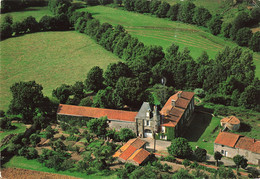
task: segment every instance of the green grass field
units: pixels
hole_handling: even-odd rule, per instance
[[[202,148],[206,149],[209,154],[213,154],[214,152],[214,142],[219,132],[218,125],[219,127],[220,122],[220,118],[214,117],[208,114],[200,113],[195,113],[194,119],[190,125],[191,126],[187,131],[184,136],[189,142],[193,149],[195,149],[197,145],[198,146]]]
[[[93,178],[101,179],[103,178],[114,179],[118,177],[116,175],[106,176],[99,176],[94,174],[90,175],[84,174],[84,173],[65,171],[55,171],[54,169],[50,168],[48,168],[44,166],[36,160],[27,160],[26,158],[19,156],[14,156],[9,162],[4,165],[4,167],[9,168],[20,168],[32,170],[58,174],[72,176],[80,178],[84,178],[88,179]]]
[[[0,100],[1,102],[0,109],[6,110],[11,99],[10,86],[16,82],[33,80],[42,85],[44,89],[43,91],[46,96],[51,96],[52,90],[64,83],[68,84],[72,84],[77,81],[84,81],[89,70],[94,66],[99,66],[104,69],[106,68],[108,64],[119,61],[120,59],[110,52],[107,51],[88,36],[72,31],[68,31],[66,32],[45,32],[30,34],[5,40],[0,42],[1,51],[0,94],[1,92]]]
[[[13,21],[15,22],[17,21],[21,21],[29,16],[31,16],[35,17],[38,22],[44,15],[47,15],[52,16],[52,13],[49,11],[47,6],[44,7],[30,7],[25,9],[21,11],[16,12],[12,12],[1,14],[1,22],[3,18],[3,17],[7,15],[7,14],[12,16],[13,17]]]
[[[13,130],[4,131],[3,133],[0,133],[0,141],[2,141],[2,139],[6,136],[10,134],[16,134],[21,133],[25,131],[26,127],[23,123],[12,123],[12,125],[13,125],[17,128]]]
[[[211,58],[214,58],[218,51],[223,50],[225,46],[235,47],[237,45],[235,43],[213,35],[209,33],[198,27],[192,25],[186,24],[179,22],[174,22],[167,19],[162,19],[154,17],[133,12],[130,12],[109,7],[101,6],[95,6],[82,9],[79,11],[87,11],[93,14],[94,17],[98,19],[102,22],[107,22],[113,25],[123,25],[126,29],[131,35],[136,37],[146,45],[158,45],[163,46],[164,50],[169,47],[173,43],[179,45],[181,50],[185,47],[189,48],[192,56],[196,59],[205,50]],[[257,68],[256,76],[260,77],[260,71],[258,67],[260,64],[260,53],[254,53],[254,57]]]

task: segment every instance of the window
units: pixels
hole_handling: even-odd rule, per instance
[[[165,128],[166,127],[162,126],[162,133],[165,133]]]
[[[149,112],[150,111],[146,112],[146,117],[149,117],[150,116]]]
[[[150,121],[148,120],[146,120],[146,126],[150,126]]]
[[[224,154],[225,153],[224,150],[221,150],[221,154]]]

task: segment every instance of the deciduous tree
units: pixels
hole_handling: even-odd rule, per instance
[[[192,152],[192,150],[187,140],[187,139],[179,137],[180,138],[176,138],[172,140],[171,144],[167,149],[169,153],[170,154],[177,157],[183,158],[187,158],[187,157],[191,156]]]

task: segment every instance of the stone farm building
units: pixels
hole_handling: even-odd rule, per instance
[[[248,161],[249,163],[257,165],[260,165],[260,140],[258,140],[246,137],[238,134],[227,132],[220,132],[217,137],[214,143],[214,152],[218,151],[219,152],[224,156],[232,158],[236,155],[241,155],[245,157]]]
[[[109,123],[109,127],[118,130],[122,128],[128,128],[135,132],[139,137],[154,137],[162,139],[169,140],[181,136],[186,126],[190,123],[192,114],[194,110],[194,92],[187,92],[179,91],[168,99],[168,100],[160,112],[159,113],[156,106],[151,107],[148,102],[144,102],[138,112],[134,112],[119,110],[88,107],[70,105],[60,104],[57,113],[57,119],[61,121],[81,119],[90,120],[88,119],[94,118],[107,117]]]
[[[136,139],[131,139],[118,150],[113,156],[114,157],[118,159],[119,161],[124,162],[128,162],[138,166],[143,164],[148,161],[150,156],[151,156],[151,153],[146,150],[145,149],[145,144],[147,143],[139,138],[134,138]]]

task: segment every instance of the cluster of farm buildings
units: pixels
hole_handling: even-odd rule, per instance
[[[139,138],[153,138],[165,140],[171,140],[177,137],[181,137],[186,129],[190,124],[193,119],[193,113],[195,108],[194,99],[194,93],[190,92],[180,91],[170,97],[159,112],[156,105],[152,107],[148,102],[144,102],[138,112],[125,111],[121,110],[108,109],[88,107],[60,104],[57,113],[58,120],[86,119],[87,120],[93,118],[107,117],[110,129],[111,128],[118,130],[125,128],[131,129],[138,137],[127,142],[114,156],[125,162],[131,162],[137,165],[139,165],[146,161],[150,154],[149,152],[145,150],[145,142]],[[246,157],[249,163],[260,165],[260,140],[253,139],[237,134],[223,131],[227,129],[234,131],[238,130],[240,126],[240,122],[234,115],[221,120],[221,124],[225,129],[219,133],[214,143],[214,151],[218,151],[227,157],[232,157],[238,154]]]

